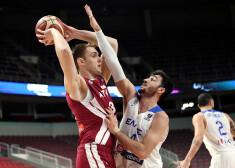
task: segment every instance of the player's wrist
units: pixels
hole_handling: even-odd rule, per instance
[[[113,134],[115,137],[118,136],[119,133],[121,132],[120,129],[115,129],[117,130],[114,130]]]
[[[95,31],[96,35],[102,35],[103,34],[102,29]]]
[[[75,39],[82,40],[83,38],[83,36],[82,31],[81,31],[77,29],[73,31],[73,38]]]
[[[191,162],[191,158],[185,158],[185,160],[188,164],[189,163]]]
[[[49,28],[51,29],[48,29],[50,34],[54,35],[55,34],[60,32],[54,28]]]

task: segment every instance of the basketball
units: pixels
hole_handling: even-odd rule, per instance
[[[44,31],[50,28],[54,28],[57,29],[64,37],[64,25],[63,23],[58,17],[50,15],[49,15],[42,17],[37,23],[35,29],[35,33],[37,34],[41,34],[36,30],[39,29]],[[39,40],[41,39],[39,38],[38,38]]]

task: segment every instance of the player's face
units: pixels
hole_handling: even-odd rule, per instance
[[[95,48],[91,47],[87,47],[86,49],[85,56],[86,59],[84,60],[86,65],[85,65],[87,70],[91,73],[95,75],[99,75],[101,73],[101,69],[102,61],[98,54],[98,52]]]
[[[159,75],[152,75],[154,76],[150,76],[149,78],[144,79],[144,81],[139,90],[137,91],[142,95],[149,96],[153,96],[158,90],[162,88],[161,85],[162,81],[162,77]]]

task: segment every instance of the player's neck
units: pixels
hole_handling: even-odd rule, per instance
[[[87,71],[79,71],[79,74],[83,77],[90,79],[96,79],[98,75],[93,74]]]
[[[201,107],[200,110],[203,111],[212,110],[214,109],[210,106],[203,106],[205,107]]]
[[[143,97],[145,96],[141,97],[141,100],[140,100],[138,113],[143,113],[157,106],[157,102],[158,102],[155,97]]]

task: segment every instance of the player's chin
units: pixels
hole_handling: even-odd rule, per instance
[[[137,91],[140,93],[140,94],[145,92],[145,89],[141,88]]]
[[[97,70],[98,73],[101,73],[102,72],[101,67],[98,67]]]
[[[98,70],[96,71],[97,75],[99,75],[103,72],[100,70]]]

